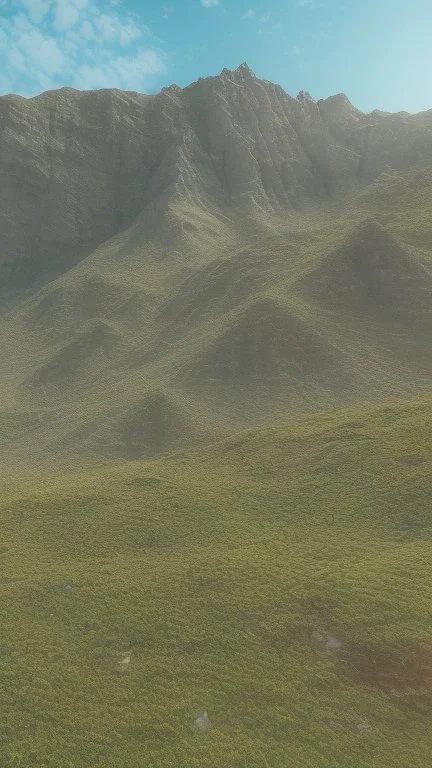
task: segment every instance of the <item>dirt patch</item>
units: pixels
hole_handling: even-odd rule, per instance
[[[384,651],[365,647],[357,647],[346,649],[340,659],[346,674],[357,682],[367,683],[379,688],[385,695],[401,698],[412,696],[422,696],[432,694],[432,649],[418,647]]]

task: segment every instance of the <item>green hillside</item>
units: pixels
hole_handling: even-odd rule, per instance
[[[49,461],[60,455],[114,458],[147,457],[209,443],[240,429],[290,419],[301,412],[429,392],[432,369],[430,335],[432,328],[432,201],[422,199],[421,177],[410,205],[395,194],[395,216],[389,216],[379,208],[378,181],[372,188],[367,209],[365,197],[283,217],[233,221],[229,243],[215,231],[212,244],[194,251],[198,238],[179,243],[175,259],[157,239],[135,241],[133,227],[105,244],[82,263],[2,315],[0,331],[1,388],[0,427],[6,434],[0,448],[0,461],[10,466]]]
[[[0,747],[2,767],[105,768],[392,768],[426,768],[432,749],[430,722],[432,687],[432,612],[431,523],[432,400],[420,399],[406,403],[327,413],[279,426],[241,432],[200,452],[77,470],[60,465],[43,471],[3,475],[1,482],[0,619],[1,649]],[[194,721],[207,710],[211,726],[201,727]],[[11,432],[20,427],[11,420],[6,425]]]

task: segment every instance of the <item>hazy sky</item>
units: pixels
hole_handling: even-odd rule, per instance
[[[201,76],[219,73],[223,67],[234,68],[246,59],[257,76],[278,82],[293,96],[302,88],[319,98],[344,91],[355,105],[366,112],[373,109],[417,111],[432,108],[432,0],[165,0],[19,0],[0,0],[0,93],[14,92],[29,96],[46,89],[68,85],[79,88],[114,87],[152,92],[174,82],[183,87]]]

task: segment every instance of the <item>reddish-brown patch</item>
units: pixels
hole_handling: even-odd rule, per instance
[[[377,687],[389,696],[401,697],[412,696],[423,696],[432,693],[432,649],[421,647],[400,648],[396,651],[392,650],[383,651],[360,646],[351,648],[345,651],[341,659],[346,673],[356,681],[370,684]]]

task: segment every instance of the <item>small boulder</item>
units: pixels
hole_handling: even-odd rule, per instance
[[[125,673],[128,669],[131,661],[131,652],[124,652],[121,659],[117,662],[116,667],[117,672],[121,674]]]
[[[359,732],[364,732],[362,731],[366,730],[371,727],[371,725],[367,720],[363,720],[357,724],[357,728]]]
[[[328,635],[327,638],[325,646],[327,650],[337,650],[341,648],[342,644],[337,638],[331,635]]]
[[[207,711],[203,711],[196,719],[195,722],[196,726],[201,729],[206,729],[210,727],[210,722]]]

